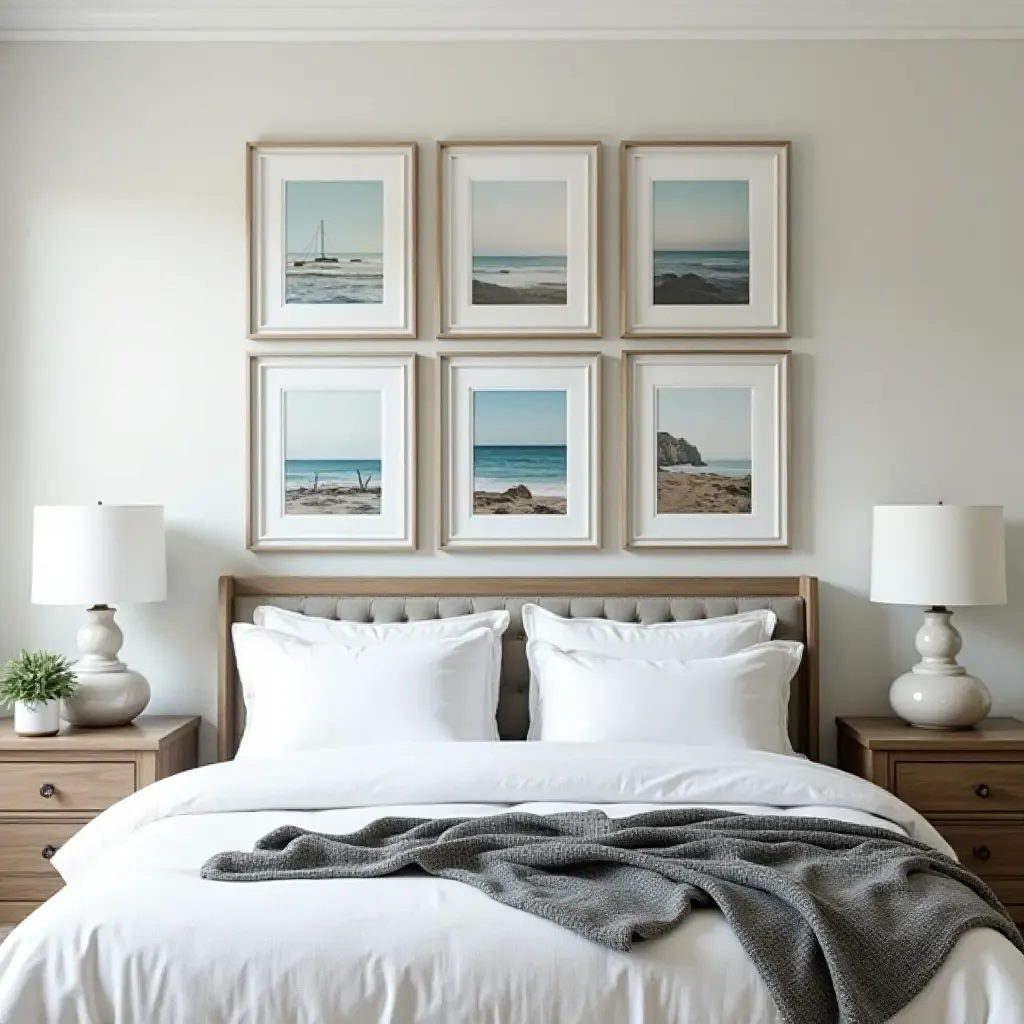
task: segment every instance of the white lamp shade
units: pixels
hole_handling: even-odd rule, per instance
[[[889,505],[874,507],[870,598],[873,602],[925,606],[961,606],[1002,604],[1006,602],[1005,532],[1002,506],[908,505]]]
[[[97,505],[82,506],[41,506],[34,509],[32,603],[51,605],[108,605],[162,601],[166,596],[166,562],[163,506]]]

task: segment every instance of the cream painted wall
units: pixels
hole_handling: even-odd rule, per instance
[[[994,502],[1007,506],[1011,604],[959,613],[968,664],[991,684],[997,712],[1024,714],[1024,342],[1020,314],[1024,273],[1023,43],[926,43],[521,43],[373,45],[7,44],[0,52],[0,658],[27,644],[73,652],[77,609],[33,608],[28,601],[32,505],[53,502],[163,502],[169,521],[170,601],[122,610],[126,655],[154,684],[153,710],[203,713],[208,753],[215,713],[215,583],[218,573],[399,574],[817,574],[822,580],[824,750],[832,751],[834,714],[883,712],[888,681],[910,662],[917,611],[874,607],[866,601],[871,504],[892,501]],[[421,269],[423,370],[420,438],[422,550],[413,556],[255,556],[244,551],[244,354],[257,347],[244,338],[244,141],[276,136],[415,138],[423,144]],[[787,553],[627,554],[620,551],[617,299],[617,141],[642,136],[780,137],[793,139],[793,549]],[[434,551],[434,293],[433,139],[459,136],[599,137],[607,144],[605,282],[605,550],[599,554],[547,556],[451,556]]]

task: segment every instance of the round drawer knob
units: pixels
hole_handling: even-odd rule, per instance
[[[50,783],[44,783],[40,788],[39,792],[41,797],[45,799],[52,798],[56,793],[56,787]]]
[[[42,849],[41,854],[42,858],[48,861],[52,859],[57,852],[57,848],[51,844],[47,844]]]
[[[977,796],[984,799],[989,797],[990,793],[989,787],[985,783],[980,783],[975,786],[975,792]]]
[[[990,851],[986,845],[980,845],[973,848],[972,853],[977,860],[988,861],[991,855]]]

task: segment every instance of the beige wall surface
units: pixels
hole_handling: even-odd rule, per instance
[[[167,508],[170,598],[165,604],[122,609],[126,659],[150,676],[154,710],[215,714],[215,582],[219,572],[331,574],[817,574],[821,579],[823,751],[833,749],[833,715],[885,711],[888,681],[911,662],[918,611],[872,606],[867,600],[871,505],[886,502],[978,502],[1007,507],[1010,605],[958,612],[968,665],[991,685],[997,712],[1024,714],[1024,141],[1024,43],[806,43],[100,44],[5,44],[0,53],[0,659],[27,645],[73,652],[78,609],[33,608],[29,602],[31,509],[41,503],[160,502]],[[421,328],[421,360],[419,553],[402,555],[253,555],[245,550],[245,353],[286,348],[247,342],[245,334],[244,142],[279,137],[415,139],[422,143]],[[625,137],[791,138],[793,287],[792,548],[789,552],[625,553],[621,549],[617,308],[617,143]],[[605,142],[605,238],[604,551],[550,555],[457,555],[436,552],[435,331],[434,140],[457,137],[599,138]]]

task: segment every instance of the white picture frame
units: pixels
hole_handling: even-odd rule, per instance
[[[440,547],[447,550],[594,549],[600,548],[600,353],[457,353],[447,352],[439,357],[439,396],[441,475],[439,499]]]
[[[439,338],[596,338],[601,336],[600,243],[601,199],[600,176],[601,145],[597,142],[444,142],[438,143],[438,288]]]
[[[790,142],[705,142],[639,141],[620,144],[620,231],[621,237],[620,284],[621,334],[623,338],[789,338],[789,245],[788,216]]]
[[[251,550],[323,551],[414,550],[416,546],[416,356],[412,354],[360,355],[253,355],[248,358],[249,397],[247,547]]]
[[[625,544],[627,548],[784,548],[789,546],[789,351],[702,351],[628,351],[623,358],[623,412],[625,507]]]
[[[255,340],[320,339],[411,339],[416,337],[416,247],[417,145],[413,143],[343,142],[259,142],[247,144],[248,336]]]

